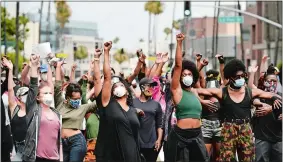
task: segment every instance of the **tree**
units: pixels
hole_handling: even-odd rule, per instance
[[[123,62],[128,60],[129,58],[124,49],[122,48],[120,49],[119,49],[115,52],[114,57],[115,61],[116,61],[120,64],[124,63]]]
[[[56,11],[56,20],[59,25],[57,37],[59,37],[63,34],[63,30],[65,26],[65,24],[69,22],[69,19],[71,15],[71,10],[69,6],[66,2],[65,0],[57,0],[55,1]],[[59,44],[59,42],[57,42],[57,47]],[[59,38],[56,39],[59,40]]]
[[[167,27],[166,27],[163,32],[164,32],[166,36],[165,40],[167,40],[168,37],[171,33],[171,28]]]
[[[28,61],[28,59],[21,57],[19,57],[18,64],[18,66],[16,64],[16,55],[13,51],[13,53],[7,53],[7,55],[6,55],[9,60],[11,60],[11,61],[14,65],[15,69],[17,66],[18,68],[18,72],[21,72],[22,69],[22,65],[23,63]],[[5,54],[1,55],[1,58],[3,55]]]
[[[178,20],[173,20],[172,24],[173,22],[172,26],[173,24],[173,27],[175,30],[180,30],[180,28],[182,20],[180,19]]]
[[[88,54],[88,51],[86,47],[84,46],[78,46],[76,51],[74,53],[75,59],[83,59],[87,58]]]
[[[10,15],[6,10],[6,8],[2,7],[1,8],[1,27],[5,25],[4,24],[6,25],[6,31],[5,33],[4,28],[1,28],[1,38],[2,46],[5,42],[4,41],[6,35],[7,45],[8,46],[10,46],[14,48],[15,50],[16,34],[16,18],[14,17],[10,17]],[[24,42],[27,38],[29,30],[26,26],[29,21],[29,19],[23,14],[19,16],[19,51],[22,51],[24,48]],[[5,15],[6,12],[6,17]]]
[[[115,37],[113,41],[114,44],[116,44],[120,41],[119,37]]]
[[[155,21],[153,25],[153,32],[155,43],[154,49],[154,53],[156,53],[156,33],[155,29],[156,25],[156,16],[162,13],[163,13],[164,8],[164,4],[159,1],[150,1],[146,3],[145,4],[145,11],[149,12],[149,29],[148,38],[149,36],[148,41],[149,41],[148,43],[148,47],[150,50],[150,35],[151,19],[151,15],[154,15],[154,19]]]

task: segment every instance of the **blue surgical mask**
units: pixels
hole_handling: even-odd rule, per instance
[[[70,99],[70,105],[74,108],[78,108],[81,104],[81,99],[74,100]]]
[[[245,82],[245,80],[246,79],[243,78],[235,80],[234,86],[239,88],[240,87],[244,86]]]

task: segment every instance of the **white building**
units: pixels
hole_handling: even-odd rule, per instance
[[[77,68],[75,74],[76,78],[81,76],[86,73],[89,69],[91,60],[93,60],[94,57],[95,47],[100,48],[104,47],[103,46],[103,40],[101,39],[96,39],[92,36],[87,36],[69,35],[63,35],[60,40],[60,49],[62,49],[62,51],[61,52],[68,55],[65,61],[67,64],[64,65],[65,71],[66,69],[65,74],[68,75],[70,74],[72,65],[75,63],[77,64]],[[86,47],[88,55],[87,58],[80,60],[75,60],[74,57],[74,45],[75,43],[76,47],[82,46]]]
[[[32,46],[35,44],[38,44],[39,40],[39,24],[38,22],[34,22],[30,21],[29,23],[28,21],[26,28],[30,29],[29,30],[29,32],[27,34],[27,38],[24,43],[24,54],[26,58],[29,58],[31,54],[32,50]]]

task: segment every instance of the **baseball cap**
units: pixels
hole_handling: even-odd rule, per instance
[[[22,87],[18,89],[16,93],[16,97],[22,96],[22,95],[26,94],[29,90],[29,88],[27,87]]]
[[[43,73],[47,72],[48,71],[48,67],[47,64],[44,64],[40,66],[40,72]]]
[[[151,79],[147,77],[146,77],[142,79],[141,79],[139,83],[140,87],[142,85],[149,84],[154,87],[155,86],[159,85],[156,83],[158,82],[156,82]]]

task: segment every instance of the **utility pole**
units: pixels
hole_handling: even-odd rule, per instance
[[[16,78],[18,78],[18,71],[19,55],[19,15],[20,5],[19,3],[21,2],[17,1],[16,4],[16,57],[15,62],[16,66],[15,71]]]
[[[40,11],[39,15],[40,13],[39,27],[39,43],[41,43],[41,33],[42,19],[42,15],[43,5],[43,1],[41,1],[41,6]]]
[[[204,58],[208,57],[207,56],[207,40],[206,33],[206,29],[207,21],[206,23],[207,19],[207,16],[204,16],[202,23],[204,24],[203,27],[204,25],[203,30],[204,44],[205,47]],[[204,20],[205,23],[203,23]]]
[[[173,56],[172,58],[173,54],[173,50],[174,46],[173,41],[173,30],[174,26],[173,21],[174,23],[175,16],[176,2],[174,2],[173,10],[172,19],[171,34],[171,38],[169,47],[170,51],[170,59],[169,66],[172,66],[173,64]]]
[[[184,32],[185,36],[186,36],[184,41],[182,42],[184,42],[183,46],[184,44],[184,49],[185,53],[187,52],[187,48],[188,32],[188,20],[189,18],[191,22],[192,20],[191,19],[191,2],[189,1],[184,1],[184,30],[185,34]],[[190,31],[191,29],[192,28],[193,28],[191,23],[190,24]],[[192,51],[191,49],[190,56],[191,58],[192,52]],[[192,50],[192,45],[191,48]]]
[[[220,9],[217,9],[217,18],[216,22],[217,20],[216,27],[216,39],[215,48],[215,52],[213,56],[214,57],[218,52],[218,36],[219,28],[219,24],[218,20],[220,12]],[[213,60],[213,68],[216,69],[216,59],[215,58],[211,59]],[[220,0],[219,0],[218,5],[219,7],[220,5]]]
[[[240,36],[241,46],[241,50],[242,56],[241,54],[242,58],[242,60],[245,64],[245,55],[244,46],[243,42],[244,44],[243,39],[243,26],[241,22],[240,24]],[[241,6],[239,0],[238,1],[238,10],[241,10]],[[238,13],[241,18],[242,14],[239,12],[240,13]],[[249,66],[248,64],[247,66]]]
[[[214,53],[215,48],[214,50],[215,44],[215,27],[216,21],[219,21],[215,19],[217,18],[215,17],[216,15],[216,11],[217,7],[216,9],[217,3],[217,1],[215,1],[214,15],[213,18],[214,18],[213,21],[213,27],[212,42],[212,50],[211,57],[212,61],[214,58],[213,57],[215,54],[214,55],[215,51]],[[213,66],[214,68],[214,65]]]
[[[6,36],[7,38],[6,33],[6,22],[7,24],[6,19],[6,11],[7,13],[6,6],[6,1],[4,1],[4,20],[1,21],[4,21],[3,30],[4,28],[4,43],[5,47],[4,50],[4,54],[7,55],[7,40]]]
[[[46,41],[49,42],[50,42],[50,31],[51,33],[50,28],[50,7],[51,1],[49,1],[48,4],[48,9],[47,22],[48,23],[47,26],[47,34]]]

